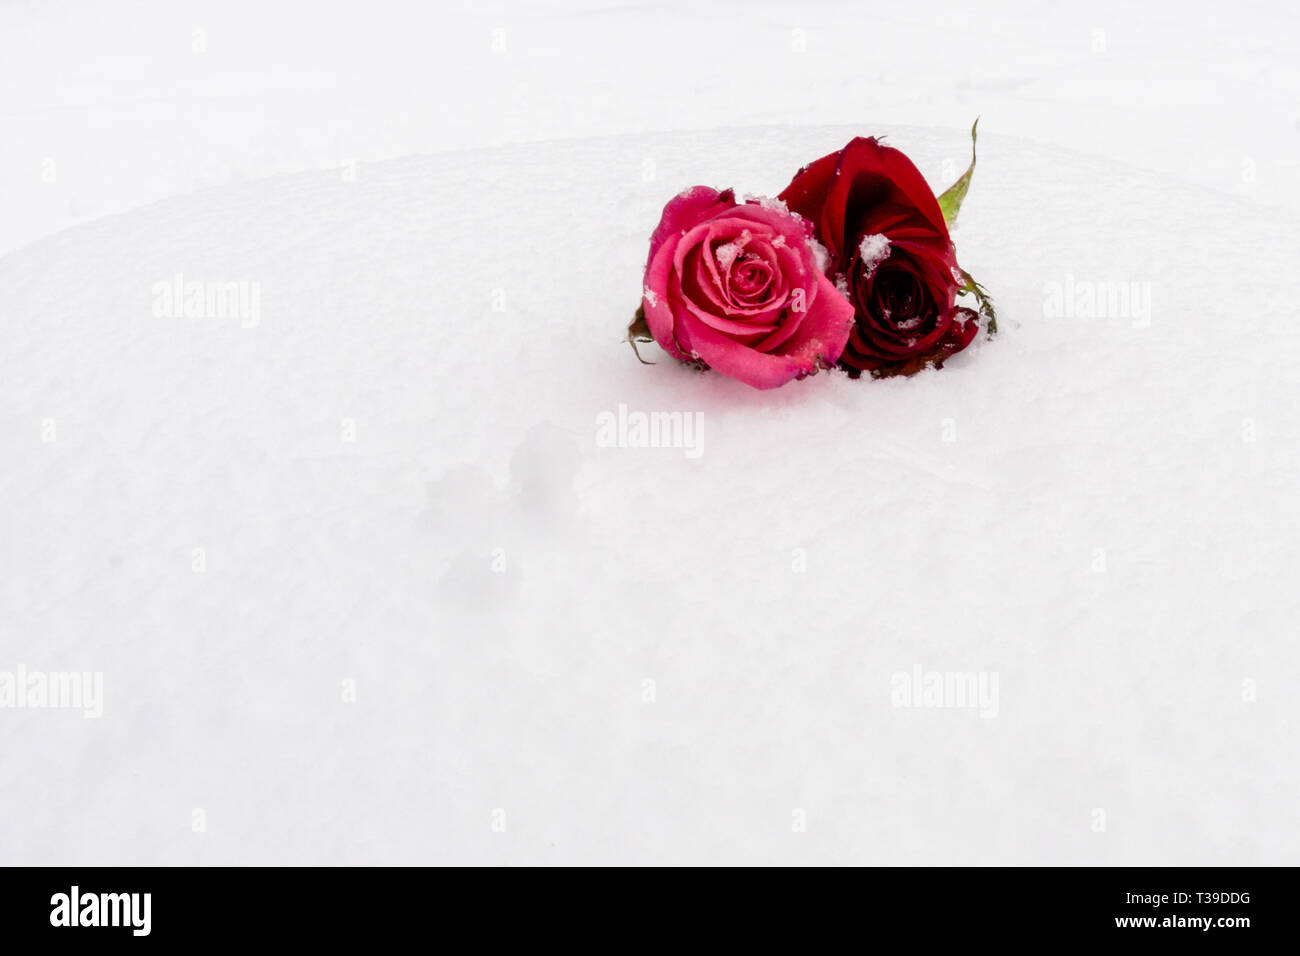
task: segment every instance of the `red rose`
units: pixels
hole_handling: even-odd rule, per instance
[[[779,197],[794,212],[812,221],[818,238],[829,252],[828,272],[847,295],[855,310],[855,325],[839,363],[855,376],[866,370],[878,375],[909,374],[931,363],[941,367],[944,358],[966,347],[979,331],[976,312],[954,304],[960,287],[956,256],[938,201],[918,169],[903,153],[871,138],[854,138],[846,147],[801,169]]]

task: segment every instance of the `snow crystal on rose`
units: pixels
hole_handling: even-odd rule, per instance
[[[763,208],[778,212],[787,215],[792,215],[792,214],[786,202],[778,198],[749,194],[744,195],[744,202],[756,204]]]
[[[829,261],[829,254],[825,246],[815,238],[810,237],[807,241],[815,259],[817,267],[820,271],[825,272]]]
[[[863,237],[859,247],[860,260],[864,278],[870,278],[879,266],[890,254],[891,244],[888,238],[882,234],[872,234]]]

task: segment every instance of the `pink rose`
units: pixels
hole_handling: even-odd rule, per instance
[[[775,200],[736,202],[733,191],[697,186],[682,193],[669,202],[651,239],[644,283],[644,312],[649,331],[661,347],[679,360],[700,363],[758,389],[774,388],[835,364],[843,351],[854,324],[854,308],[823,274],[811,243],[812,225]]]

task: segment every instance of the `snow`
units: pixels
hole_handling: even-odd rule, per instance
[[[90,3],[0,8],[0,108],[7,120],[0,160],[0,671],[101,673],[101,717],[70,708],[0,708],[0,846],[5,864],[513,863],[1294,864],[1300,861],[1291,730],[1300,716],[1297,577],[1300,357],[1292,278],[1300,253],[1298,13],[1269,3],[1238,19],[1209,4],[1140,10],[1104,2],[1051,15],[1020,1],[991,14],[947,0],[879,18],[826,5],[552,4],[450,9],[376,1],[360,21],[350,9],[240,3],[184,8],[141,0],[130,17],[95,19]],[[859,135],[886,134],[942,189],[965,167],[972,117],[980,114],[979,164],[954,237],[962,264],[996,296],[1000,333],[916,378],[875,381],[826,372],[766,393],[626,345],[651,232],[668,197],[697,182],[777,193],[799,167]],[[179,277],[258,301],[258,322],[216,307],[154,313],[154,286]],[[692,423],[656,447],[613,421]],[[971,54],[911,63],[936,34],[962,37]]]
[[[764,208],[787,215],[791,215],[788,204],[778,198],[761,195],[746,194],[743,201],[752,202]]]
[[[828,269],[830,258],[829,253],[825,246],[815,238],[810,237],[807,244],[813,253],[815,264],[820,271],[824,272]]]
[[[714,249],[714,257],[720,269],[725,270],[729,269],[736,257],[740,252],[746,242],[730,242],[721,244]]]
[[[882,262],[889,256],[891,245],[887,237],[882,234],[871,234],[863,237],[859,247],[859,254],[862,273],[864,278],[870,278]]]

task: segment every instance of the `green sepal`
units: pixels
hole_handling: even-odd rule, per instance
[[[627,339],[638,359],[643,364],[657,364],[646,360],[641,357],[637,346],[638,342],[647,343],[655,341],[646,320],[644,304],[638,307],[632,322],[629,325],[627,331]]]
[[[970,294],[974,296],[978,305],[978,313],[987,319],[986,326],[989,335],[994,335],[997,331],[996,312],[993,301],[986,288],[976,281],[968,272],[958,266],[958,270],[963,280],[963,285],[959,287],[958,294]]]

